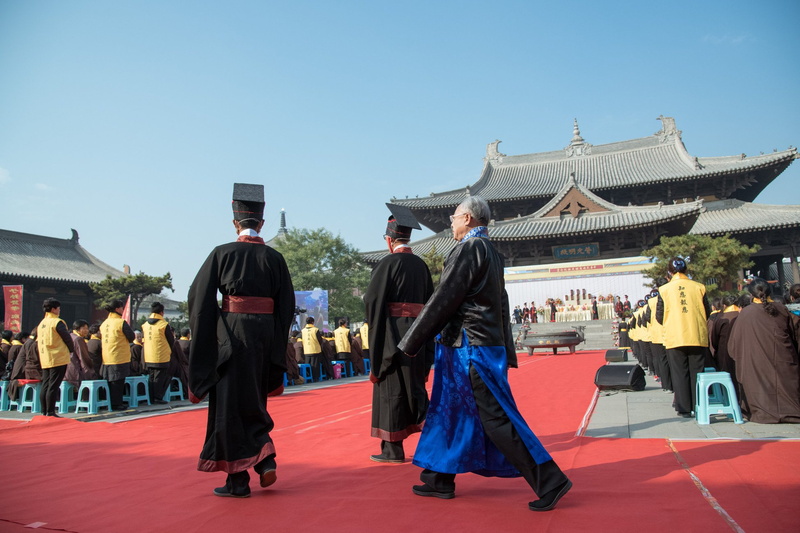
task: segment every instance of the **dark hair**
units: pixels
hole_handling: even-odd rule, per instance
[[[679,273],[685,273],[687,269],[687,263],[683,258],[679,257],[674,257],[668,265],[668,272],[672,274]]]
[[[46,298],[43,303],[43,309],[45,312],[49,312],[57,308],[61,308],[61,303],[57,300],[53,298]]]
[[[14,334],[11,330],[3,330],[1,335],[3,340],[4,339],[8,341],[11,341]]]
[[[794,302],[800,302],[800,284],[795,284],[790,287],[790,288],[788,293],[793,303]]]
[[[744,308],[752,303],[752,296],[748,293],[744,293],[739,296],[737,304],[740,308]]]
[[[25,338],[29,337],[30,333],[26,331],[23,330],[13,335],[13,340],[18,340],[16,341],[22,342]]]
[[[772,292],[769,284],[763,278],[755,278],[747,287],[752,296],[761,300],[763,308],[770,316],[775,316],[779,313],[773,303],[768,300]]]
[[[344,318],[340,318],[338,322],[339,327],[340,326],[344,326],[347,324],[347,320]]]
[[[77,330],[84,326],[88,326],[88,322],[82,319],[78,319],[73,322],[72,327],[73,330]]]
[[[314,324],[314,318],[309,316],[306,320],[306,324]]]
[[[712,305],[714,309],[721,310],[722,301],[722,297],[714,297],[712,301]]]
[[[728,307],[736,304],[739,299],[738,295],[732,294],[727,294],[729,295],[725,295],[722,299],[722,303],[724,307]]]
[[[116,299],[109,302],[105,307],[104,305],[104,310],[108,312],[114,312],[120,307],[124,307],[125,303],[118,299]]]
[[[654,289],[648,294],[649,298],[654,298],[659,296],[659,291]]]
[[[239,227],[242,229],[251,229],[255,230],[258,226],[261,221],[260,219],[251,218],[247,218],[239,221]]]
[[[151,307],[151,313],[159,314],[163,314],[164,310],[164,305],[159,302],[153,302],[150,307]]]
[[[100,325],[96,323],[90,326],[89,329],[90,334],[97,334],[100,330]]]
[[[180,335],[184,337],[189,336],[189,335],[191,332],[190,328],[183,328],[180,333],[182,334]]]

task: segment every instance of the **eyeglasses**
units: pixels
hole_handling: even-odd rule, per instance
[[[467,215],[469,213],[460,213],[462,214],[458,214],[449,216],[449,217],[451,224],[452,224],[455,218]]]

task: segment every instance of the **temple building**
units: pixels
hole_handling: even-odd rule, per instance
[[[107,275],[118,277],[126,274],[99,260],[80,245],[77,231],[73,229],[71,239],[62,239],[0,229],[0,284],[4,289],[0,294],[0,317],[6,329],[31,331],[41,320],[43,315],[42,302],[47,298],[55,298],[61,302],[61,316],[70,328],[75,319],[84,319],[91,323],[104,319],[107,313],[97,309],[93,302],[94,298],[88,283],[103,281]]]
[[[392,203],[409,207],[419,221],[437,234],[412,243],[418,256],[432,250],[446,255],[456,244],[449,229],[449,216],[468,195],[480,195],[491,207],[490,238],[506,259],[508,267],[547,265],[560,269],[563,262],[604,261],[640,257],[642,251],[657,244],[661,237],[692,233],[719,236],[729,234],[747,245],[759,244],[762,249],[751,258],[756,264],[753,270],[766,277],[770,267],[789,257],[795,282],[800,280],[797,259],[800,248],[800,206],[772,206],[752,203],[759,193],[798,157],[796,148],[755,156],[693,157],[684,145],[674,119],[661,116],[662,129],[651,136],[601,145],[592,145],[582,138],[576,119],[571,140],[562,151],[509,156],[498,151],[499,140],[489,144],[480,178],[465,188],[412,198],[391,198]],[[366,261],[375,263],[387,252],[378,251],[363,253]],[[783,268],[777,268],[778,276],[785,279]]]

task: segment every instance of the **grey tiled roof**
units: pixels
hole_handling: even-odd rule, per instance
[[[84,283],[102,281],[108,274],[115,278],[124,275],[124,273],[99,260],[83,248],[78,242],[77,232],[73,231],[73,237],[69,239],[61,239],[0,229],[0,276],[7,275],[20,276],[36,279],[57,280]]]
[[[793,227],[800,228],[800,205],[774,205],[756,204],[733,199],[705,203],[706,211],[702,213],[690,232],[694,234],[719,235],[741,233]]]
[[[481,196],[489,202],[553,196],[562,188],[569,175],[574,173],[579,181],[588,188],[595,191],[670,183],[755,170],[785,163],[797,157],[797,148],[758,156],[693,157],[687,151],[672,119],[667,118],[663,129],[652,136],[596,146],[581,142],[575,145],[585,149],[585,155],[569,155],[569,146],[564,150],[523,155],[509,156],[499,153],[487,154],[480,178],[470,187],[437,193],[424,197],[400,199],[394,197],[391,202],[419,209],[457,206],[468,194]]]
[[[643,206],[617,206],[595,195],[587,188],[570,177],[567,182],[544,207],[530,215],[508,220],[494,222],[489,228],[490,238],[495,241],[515,241],[551,239],[576,235],[587,235],[605,233],[657,225],[681,219],[695,220],[704,209],[703,200],[673,204],[663,204]],[[576,188],[591,201],[608,210],[607,211],[583,213],[577,217],[545,216],[572,188]],[[415,254],[422,255],[430,251],[435,245],[437,253],[446,255],[456,244],[451,231],[447,229],[433,236],[412,243]],[[389,252],[378,250],[361,254],[367,262],[376,262]]]

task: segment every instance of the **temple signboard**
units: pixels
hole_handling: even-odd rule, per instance
[[[599,254],[599,243],[583,243],[585,244],[580,244],[565,246],[553,246],[552,250],[553,258],[561,260],[570,260],[596,258]]]

